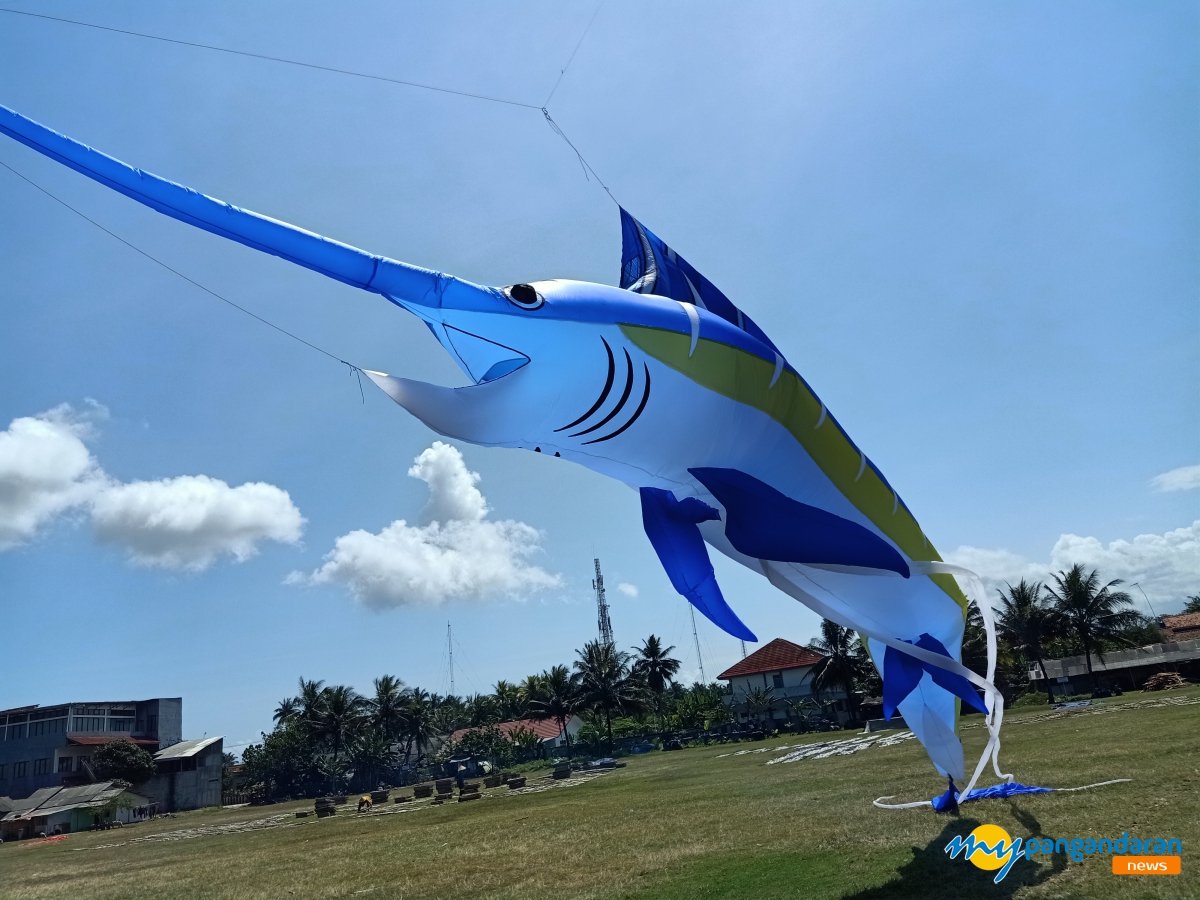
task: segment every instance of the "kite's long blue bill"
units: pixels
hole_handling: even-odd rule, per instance
[[[128,165],[0,105],[0,131],[43,154],[163,214],[266,253],[272,254],[350,285],[410,303],[437,307],[448,284],[461,280],[436,272],[378,256],[285,223],[226,203]]]

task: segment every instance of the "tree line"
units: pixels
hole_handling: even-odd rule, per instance
[[[657,636],[651,635],[631,652],[594,640],[578,650],[571,666],[557,665],[517,682],[498,681],[491,692],[462,696],[434,694],[387,674],[373,681],[373,693],[364,697],[351,687],[300,678],[298,694],[280,701],[274,712],[275,728],[242,754],[246,779],[260,794],[297,796],[352,786],[366,789],[385,779],[395,784],[421,767],[463,752],[491,759],[501,765],[517,765],[539,757],[542,743],[529,727],[500,733],[497,723],[524,720],[552,720],[567,739],[566,753],[612,753],[616,742],[649,741],[674,733],[711,730],[735,721],[726,687],[718,683],[683,685],[676,680],[681,664]],[[1098,573],[1077,565],[1054,576],[1052,584],[1022,582],[1001,592],[995,614],[999,645],[998,686],[1010,700],[1028,689],[1029,663],[1045,671],[1046,659],[1079,653],[1087,657],[1089,674],[1094,656],[1108,650],[1158,641],[1157,624],[1132,609],[1132,601],[1117,579],[1101,585]],[[779,698],[769,689],[753,691],[741,699],[751,720],[771,724],[773,711],[785,704],[789,720],[800,725],[833,718],[828,704],[837,691],[846,694],[853,714],[862,699],[882,696],[882,682],[856,633],[826,620],[810,646],[824,657],[812,672],[812,697]],[[963,664],[981,673],[986,670],[986,639],[980,612],[971,606],[963,644]],[[575,716],[584,722],[573,744],[566,725]],[[448,737],[468,728],[456,741]],[[1200,595],[1190,601],[1200,610]]]

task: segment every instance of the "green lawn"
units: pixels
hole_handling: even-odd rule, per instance
[[[781,752],[717,757],[731,751],[847,737],[847,733],[649,754],[588,783],[517,797],[500,790],[482,801],[431,807],[423,804],[403,813],[360,817],[346,809],[334,819],[286,819],[287,826],[163,842],[129,842],[152,834],[251,821],[310,807],[311,803],[255,808],[198,811],[119,830],[73,835],[60,843],[0,845],[0,898],[239,898],[338,897],[397,898],[759,898],[953,898],[1200,897],[1195,859],[1200,843],[1200,705],[1125,709],[1046,720],[1046,708],[1014,712],[1005,724],[1003,762],[1021,782],[1067,787],[1127,776],[1133,782],[1085,791],[970,804],[959,819],[927,810],[882,811],[870,800],[891,793],[904,800],[931,796],[942,787],[916,741],[868,749],[854,755],[767,766]],[[944,855],[945,843],[982,822],[998,823],[1014,836],[1163,836],[1183,839],[1184,875],[1176,877],[1116,877],[1107,858],[1021,860],[998,887],[984,871]],[[1197,698],[1200,688],[1158,694],[1131,694],[1106,703],[1107,707],[1166,698]],[[969,754],[980,751],[985,731],[978,726],[963,731]]]

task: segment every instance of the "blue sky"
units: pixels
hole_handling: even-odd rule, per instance
[[[1192,3],[658,4],[608,1],[599,12],[549,108],[620,201],[754,316],[898,489],[938,548],[997,582],[1080,560],[1144,586],[1160,614],[1199,589],[1200,248],[1197,93],[1200,14]],[[429,491],[407,471],[437,437],[368,384],[364,404],[349,370],[231,310],[0,169],[0,429],[57,408],[58,437],[85,445],[92,477],[128,487],[191,475],[285,490],[296,514],[241,554],[157,565],[117,521],[63,500],[0,550],[0,604],[7,655],[0,705],[182,694],[187,735],[223,733],[235,744],[254,738],[300,675],[366,688],[379,673],[446,692],[445,626],[454,622],[457,691],[468,693],[566,661],[595,631],[591,557],[602,557],[618,643],[663,634],[698,676],[686,603],[673,592],[641,530],[636,494],[583,469],[523,452],[459,446],[495,519],[526,523],[542,535],[527,562],[560,582],[536,591],[372,609],[341,584],[285,584],[290,572],[316,572],[341,536],[418,520]],[[616,209],[536,111],[0,13],[0,103],[152,173],[375,252],[494,285],[554,276],[616,283],[621,246]],[[49,2],[20,9],[542,104],[596,6],[590,3],[358,5],[350,12],[316,4],[110,4]],[[158,216],[5,138],[0,160],[187,276],[355,364],[445,384],[464,380],[424,327],[383,300]],[[807,641],[819,620],[752,574],[716,561],[729,602],[760,636]],[[740,658],[738,642],[698,619],[707,676]]]

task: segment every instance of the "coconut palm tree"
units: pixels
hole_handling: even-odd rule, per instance
[[[412,750],[416,749],[416,758],[418,762],[438,732],[434,724],[435,710],[430,701],[430,695],[421,688],[413,688],[408,692],[405,705],[405,724],[403,734],[405,741],[404,759],[408,759]],[[442,709],[449,708],[443,705]]]
[[[297,698],[286,698],[280,701],[273,714],[273,720],[279,725],[283,725],[297,719],[300,709],[300,704]]]
[[[380,774],[395,765],[397,756],[392,740],[379,731],[373,730],[362,734],[350,745],[348,756],[359,784],[369,789],[378,782]]]
[[[1182,612],[1185,613],[1200,613],[1200,593],[1189,596]]]
[[[1029,583],[1023,578],[1016,587],[1009,585],[1007,592],[999,590],[1001,606],[995,610],[996,616],[997,635],[1013,649],[1017,650],[1036,663],[1042,672],[1043,682],[1049,690],[1049,683],[1044,661],[1045,646],[1061,633],[1061,622],[1058,614],[1045,595],[1041,583]]]
[[[773,719],[772,712],[775,700],[773,688],[754,688],[746,692],[744,696],[744,702],[746,706],[748,718],[752,721],[761,723],[764,719],[769,720]]]
[[[325,687],[323,680],[305,680],[302,676],[299,680],[299,693],[296,699],[299,705],[299,714],[298,718],[301,724],[310,731],[316,728],[322,716],[329,689]]]
[[[405,710],[405,692],[404,684],[400,679],[390,675],[385,675],[374,680],[375,693],[366,703],[372,724],[379,735],[390,742],[396,740],[404,724]]]
[[[499,680],[494,687],[492,696],[495,701],[495,706],[502,721],[509,721],[517,719],[524,713],[524,704],[519,687],[505,680]]]
[[[336,760],[342,750],[358,736],[365,714],[365,699],[352,688],[344,685],[337,685],[327,689],[326,699],[315,729],[315,734],[328,743]]]
[[[821,637],[810,640],[809,647],[821,653],[825,657],[813,667],[813,692],[819,697],[821,693],[839,688],[845,692],[852,707],[854,703],[856,682],[861,676],[861,659],[858,650],[858,637],[852,629],[845,628],[825,618],[821,625]]]
[[[527,713],[530,708],[530,704],[537,700],[541,695],[543,691],[543,684],[545,673],[530,675],[523,679],[518,688],[519,693],[522,705]]]
[[[680,661],[668,655],[677,648],[673,646],[664,648],[660,639],[652,633],[635,652],[634,670],[640,673],[645,679],[650,691],[657,696],[661,696],[669,682],[673,680],[681,665]]]
[[[558,665],[539,675],[540,692],[535,699],[529,701],[529,707],[534,717],[541,719],[552,719],[559,725],[560,731],[566,737],[568,757],[572,755],[570,734],[567,730],[568,723],[583,705],[578,675],[572,675],[566,666]]]
[[[1096,569],[1087,574],[1081,564],[1077,564],[1054,575],[1055,587],[1045,587],[1046,594],[1053,600],[1056,611],[1062,618],[1065,632],[1078,641],[1083,649],[1093,692],[1097,689],[1092,660],[1092,652],[1099,649],[1103,641],[1127,643],[1122,634],[1124,630],[1138,624],[1140,616],[1132,607],[1132,599],[1128,593],[1114,589],[1124,582],[1118,578],[1101,586]]]
[[[631,677],[630,654],[616,649],[614,645],[597,641],[587,642],[583,649],[578,651],[578,659],[574,662],[579,678],[580,689],[586,706],[604,714],[610,755],[613,750],[612,727],[612,713],[629,713],[644,708],[645,688],[640,678]]]

